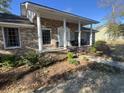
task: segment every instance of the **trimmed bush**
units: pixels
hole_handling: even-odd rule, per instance
[[[35,66],[35,65],[38,61],[38,54],[37,56],[36,52],[30,51],[26,53],[22,56],[21,57],[19,61],[18,60],[19,64],[26,64],[30,66]]]
[[[96,51],[97,51],[95,47],[91,47],[90,50],[91,52],[96,53]]]
[[[99,52],[101,56],[103,54],[110,55],[111,53],[110,47],[105,43],[107,42],[103,41],[96,41],[98,42],[94,42],[96,43],[92,46],[91,51],[97,53],[97,51],[99,51],[98,54],[99,56]]]
[[[96,47],[100,47],[102,45],[106,45],[106,42],[104,41],[96,41],[94,45],[92,46]]]
[[[6,67],[15,67],[17,64],[16,60],[16,56],[14,55],[5,55],[1,57],[1,61],[0,65]]]
[[[20,57],[18,57],[14,55],[7,55],[1,56],[1,60],[0,65],[3,67],[14,67],[26,64],[32,67],[35,66],[36,66],[36,64],[38,61],[38,56],[35,52],[31,51],[26,53],[22,56]]]
[[[57,59],[58,56],[57,55],[53,55],[50,53],[46,53],[36,54],[36,52],[30,51],[26,53],[20,57],[16,58],[18,57],[10,55],[4,56],[2,56],[1,59],[0,66],[12,67],[24,65],[26,64],[27,65],[34,68],[41,67],[46,67],[50,65],[56,63],[54,62],[59,62],[57,61],[62,59],[60,58]],[[66,59],[66,54],[65,57]],[[61,57],[60,55],[59,57]]]
[[[39,55],[38,59],[38,63],[40,67],[46,67],[50,65],[55,63],[55,60],[53,56],[52,58],[52,56],[47,54],[46,56],[46,53],[43,53]]]

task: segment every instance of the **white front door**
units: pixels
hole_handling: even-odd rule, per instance
[[[68,27],[66,35],[67,39],[67,46],[71,46],[70,39],[71,41],[70,36],[70,29]]]
[[[64,31],[63,27],[59,27],[58,30],[58,39],[59,47],[63,47],[64,45]],[[70,46],[70,31],[68,27],[66,30],[67,32],[66,33],[67,45],[68,46]]]
[[[59,47],[63,47],[64,43],[64,38],[63,40],[64,34],[64,33],[63,29],[59,28],[58,29],[58,39]]]

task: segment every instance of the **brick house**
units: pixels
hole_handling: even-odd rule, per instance
[[[25,2],[21,4],[21,16],[16,16],[18,15],[0,13],[0,53],[5,54],[21,54],[29,50],[34,50],[40,53],[44,51],[50,50],[61,49],[66,49],[67,47],[76,46],[80,47],[84,45],[92,45],[92,44],[95,40],[95,33],[96,31],[92,29],[92,24],[94,24],[98,23],[97,21],[66,12],[52,8],[34,3],[30,2]],[[90,28],[83,27],[87,25],[90,25]]]

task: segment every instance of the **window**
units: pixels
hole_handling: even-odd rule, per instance
[[[50,44],[51,43],[51,39],[50,30],[42,30],[43,40],[43,44]]]
[[[5,48],[15,48],[20,47],[19,33],[18,28],[10,28],[7,27],[3,28],[4,33],[3,31],[5,43]]]

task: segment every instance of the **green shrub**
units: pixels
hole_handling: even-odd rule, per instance
[[[72,59],[74,55],[72,52],[68,52],[67,54],[67,58],[70,59]]]
[[[69,59],[71,60],[68,60],[70,64],[78,65],[80,63],[78,61],[74,59]]]
[[[91,47],[90,50],[91,52],[95,53],[97,51],[95,47]]]
[[[5,55],[1,57],[1,66],[9,67],[13,67],[17,65],[16,58],[16,56],[14,55]]]
[[[54,58],[49,55],[50,54],[43,53],[39,55],[38,59],[38,63],[39,67],[46,67],[50,65],[55,63],[55,62]]]
[[[30,66],[35,66],[35,65],[38,61],[38,56],[35,52],[31,51],[30,51],[26,53],[22,56],[21,57],[19,61],[18,60],[19,64],[26,64]]]
[[[78,65],[80,63],[77,61],[73,58],[74,56],[75,55],[71,52],[68,52],[67,55],[67,59],[70,64]]]
[[[98,51],[99,51],[101,52],[97,54],[101,54],[99,55],[105,54],[110,55],[111,51],[109,46],[107,45],[105,41],[96,41],[98,42],[94,42],[96,43],[92,46],[91,51],[92,52],[96,53]]]
[[[102,45],[106,45],[106,42],[104,41],[99,40],[101,41],[96,41],[94,45],[92,46],[96,47],[100,47]]]
[[[73,58],[74,54],[72,52],[68,52],[67,55],[67,59],[69,63],[73,63],[72,60],[73,62]]]

